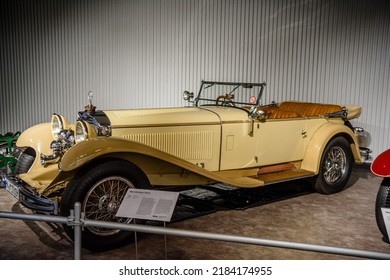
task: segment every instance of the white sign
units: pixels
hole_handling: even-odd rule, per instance
[[[154,190],[138,189],[129,189],[118,210],[116,216],[119,217],[124,217],[148,220],[153,220],[170,222],[179,194],[179,192],[158,191]]]
[[[388,237],[390,238],[390,208],[381,208],[382,212],[382,214],[384,221]]]

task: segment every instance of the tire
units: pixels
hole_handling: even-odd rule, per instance
[[[31,148],[27,148],[19,157],[15,167],[15,172],[16,174],[20,174],[27,173],[30,168],[32,165],[35,159],[36,155],[35,151]]]
[[[118,160],[109,160],[79,171],[69,183],[63,194],[61,201],[60,212],[62,216],[69,216],[71,209],[74,209],[74,205],[77,201],[81,203],[81,212],[85,214],[85,219],[96,220],[101,220],[113,222],[130,223],[133,219],[127,218],[114,217],[117,211],[123,198],[129,188],[150,188],[150,184],[148,179],[144,173],[135,165],[126,161]],[[93,227],[85,227],[82,233],[82,247],[92,251],[104,251],[116,248],[132,241],[133,232],[114,229],[109,229]],[[74,239],[74,232],[72,228],[65,225],[64,229],[70,238]],[[113,187],[118,189],[113,191]]]
[[[388,243],[390,243],[385,224],[381,209],[382,208],[390,208],[390,180],[389,178],[385,178],[382,182],[382,183],[377,194],[375,206],[375,212],[377,225],[379,229],[383,236],[383,240]]]
[[[314,185],[314,189],[319,193],[324,194],[332,194],[340,191],[344,189],[349,179],[352,169],[353,157],[349,142],[343,137],[335,137],[330,141],[325,148],[321,159],[319,173],[315,179]]]

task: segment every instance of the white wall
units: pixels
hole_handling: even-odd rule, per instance
[[[364,113],[355,124],[364,127],[372,137],[371,147],[375,155],[390,146],[389,113],[390,41],[390,8],[387,0],[357,0],[353,1],[323,0],[300,1],[288,0],[151,0],[32,1],[9,0],[0,2],[0,93],[0,133],[25,129],[31,125],[49,120],[53,112],[61,113],[72,121],[87,102],[87,91],[92,90],[95,95],[94,103],[101,109],[170,106],[180,106],[185,104],[181,99],[181,92],[185,89],[197,91],[201,79],[231,81],[267,82],[266,101],[290,99],[346,104],[361,104]]]

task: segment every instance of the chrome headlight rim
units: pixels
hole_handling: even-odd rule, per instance
[[[89,136],[88,127],[86,123],[87,122],[81,121],[77,121],[75,129],[75,141],[76,143],[80,143],[81,142],[89,139]]]
[[[194,93],[192,92],[186,91],[185,90],[182,94],[183,99],[186,101],[191,101],[194,97]]]
[[[69,125],[68,124],[67,120],[62,116],[58,114],[53,114],[51,121],[51,129],[52,135],[55,140],[58,140],[60,132],[68,128]]]

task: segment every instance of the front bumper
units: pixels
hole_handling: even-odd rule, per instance
[[[27,188],[21,183],[19,183],[15,180],[0,170],[0,174],[2,181],[2,187],[6,189],[10,193],[24,206],[34,211],[42,213],[53,214],[57,214],[57,203],[51,200],[32,191]]]

